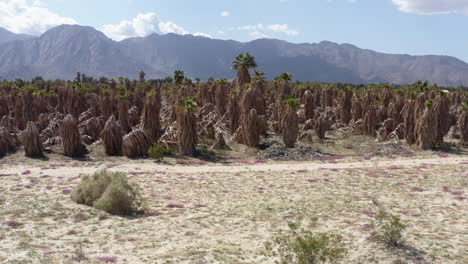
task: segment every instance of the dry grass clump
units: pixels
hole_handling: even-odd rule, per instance
[[[94,207],[94,208],[105,211],[112,214],[125,215],[139,214],[144,212],[143,201],[139,191],[139,187],[135,184],[129,183],[125,174],[120,172],[110,172],[106,170],[102,170],[90,175],[85,175],[81,176],[81,182],[73,191],[71,195],[72,200],[76,203]]]
[[[40,135],[39,130],[35,123],[31,121],[28,121],[26,128],[23,132],[21,139],[21,141],[24,147],[25,151],[25,155],[28,157],[43,157],[42,146],[40,139]]]

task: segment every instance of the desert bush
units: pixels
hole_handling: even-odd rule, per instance
[[[275,238],[273,245],[268,245],[267,250],[280,258],[280,260],[275,263],[284,264],[304,264],[327,263],[335,263],[346,255],[347,251],[343,246],[342,237],[337,234],[322,232],[320,233],[302,229],[300,222],[294,223],[288,223],[289,230]],[[312,227],[316,226],[317,222],[317,219],[312,219]]]
[[[376,240],[381,242],[390,247],[399,247],[403,246],[406,240],[404,232],[407,226],[401,222],[400,216],[393,215],[387,212],[385,209],[381,208],[375,217],[375,221],[374,225],[376,226],[377,230],[372,233],[372,237]]]
[[[128,215],[142,213],[144,212],[143,201],[137,185],[132,183],[129,183],[125,174],[120,172],[110,172],[106,170],[102,170],[90,175],[85,175],[81,176],[81,181],[79,185],[75,187],[71,195],[72,200],[76,203],[94,207],[94,208],[105,211],[112,214]]]
[[[148,156],[159,161],[161,161],[165,155],[169,155],[173,154],[171,150],[166,147],[166,145],[162,144],[156,144],[154,145],[148,149]]]

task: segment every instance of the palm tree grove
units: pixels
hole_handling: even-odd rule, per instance
[[[317,263],[452,264],[468,263],[467,245],[468,215],[468,68],[460,45],[467,38],[442,29],[446,26],[458,30],[453,20],[465,21],[467,5],[458,0],[431,4],[413,0],[386,0],[387,5],[362,1],[269,1],[229,3],[220,2],[186,3],[178,7],[170,1],[148,1],[120,3],[113,12],[101,16],[94,13],[107,7],[97,2],[92,10],[82,10],[89,0],[64,2],[0,0],[0,263],[143,263],[313,264]],[[317,35],[389,51],[383,53],[328,41],[310,44]],[[351,20],[341,17],[314,32],[322,16],[345,11]],[[120,14],[138,14],[113,25]],[[168,20],[168,15],[179,21],[192,21],[184,27]],[[269,20],[289,19],[291,24],[275,24]],[[194,17],[182,17],[174,11],[191,12]],[[408,39],[397,38],[393,31],[398,31]],[[397,55],[411,53],[451,55]],[[209,15],[215,6],[219,16]],[[91,26],[78,25],[77,18]],[[358,29],[362,22],[370,26]]]

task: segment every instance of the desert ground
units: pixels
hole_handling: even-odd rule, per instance
[[[289,221],[318,217],[317,231],[341,234],[348,252],[342,263],[468,263],[468,204],[467,200],[468,172],[468,157],[465,150],[451,151],[415,151],[407,149],[381,155],[344,154],[327,156],[307,161],[276,161],[259,159],[255,154],[239,154],[234,151],[223,153],[222,159],[210,161],[193,158],[167,157],[161,163],[148,159],[132,159],[105,156],[98,146],[84,159],[71,159],[60,155],[50,154],[47,159],[28,159],[20,152],[0,160],[0,263],[246,263],[275,263],[276,258],[265,249],[286,228]],[[111,171],[126,172],[131,182],[137,182],[146,201],[147,211],[144,215],[129,217],[114,216],[87,206],[75,204],[70,198],[70,192],[79,183],[81,174],[89,174],[105,168]],[[390,212],[399,216],[408,227],[406,231],[407,247],[400,249],[391,249],[371,239],[374,217],[379,207],[384,207]]]

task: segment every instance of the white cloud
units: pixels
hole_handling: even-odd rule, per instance
[[[124,20],[117,24],[113,25],[104,25],[101,29],[107,36],[115,40],[119,41],[126,38],[133,37],[144,37],[153,33],[157,33],[166,34],[171,33],[183,35],[190,34],[190,32],[179,25],[173,22],[169,21],[166,22],[160,21],[155,13],[147,13],[145,14],[139,14],[131,20]],[[212,38],[212,36],[206,33],[198,32],[194,33],[195,36],[202,36]]]
[[[38,35],[51,28],[63,24],[75,24],[77,23],[73,18],[63,17],[48,10],[44,4],[37,0],[0,0],[0,26],[16,33],[22,33],[34,35]]]
[[[159,28],[160,32],[164,34],[171,33],[178,34],[182,35],[189,34],[189,32],[180,26],[172,22],[160,22],[159,24]]]
[[[147,13],[145,14],[139,14],[131,20],[124,20],[119,23],[115,25],[110,24],[102,26],[102,31],[109,37],[115,40],[121,40],[130,37],[134,37],[138,36],[143,37],[155,32],[159,32],[159,22],[156,13]]]
[[[200,36],[208,38],[212,38],[212,36],[208,34],[199,32],[197,32],[192,35],[196,36]]]
[[[468,0],[392,0],[393,3],[398,6],[401,11],[419,14],[440,14],[459,13],[468,14]]]
[[[221,16],[226,17],[230,16],[230,12],[228,11],[223,11],[222,13],[221,11]]]
[[[288,25],[286,24],[271,24],[273,25],[269,25],[268,28],[269,29],[275,32],[278,32],[286,34],[290,36],[295,36],[299,34],[299,32],[295,30],[290,29]]]
[[[264,38],[268,38],[269,36],[261,32],[257,31],[252,31],[254,32],[250,32],[249,35],[254,38],[257,39]]]

